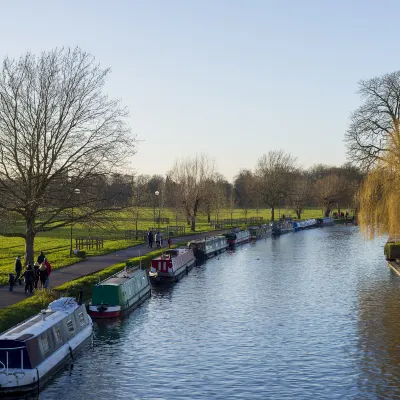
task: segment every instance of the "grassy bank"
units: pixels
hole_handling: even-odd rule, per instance
[[[124,230],[135,230],[135,224],[131,215],[128,211],[114,215],[112,222],[102,228],[90,228],[82,224],[75,224],[73,228],[73,240],[77,237],[100,236],[104,237],[104,249],[83,249],[88,256],[99,255],[123,249],[143,242],[124,239]],[[70,226],[38,234],[35,241],[36,256],[43,250],[55,270],[80,261],[78,257],[70,257],[69,253],[70,243]],[[8,278],[8,274],[14,270],[14,261],[16,256],[22,256],[24,252],[24,242],[22,238],[16,238],[0,236],[0,285],[6,285]],[[246,212],[242,209],[223,209],[219,214],[219,220],[230,218],[236,219],[240,218],[263,217],[266,222],[272,217],[269,209],[251,209]],[[161,216],[170,219],[169,225],[182,225],[186,227],[186,234],[192,234],[182,214],[171,209],[162,209]],[[143,207],[140,213],[140,218],[137,229],[146,230],[154,225],[154,208]],[[200,213],[197,218],[196,233],[209,231],[214,228],[207,222],[206,213]],[[304,211],[302,218],[307,219],[323,216],[320,208],[312,208]],[[276,219],[283,214],[287,216],[295,214],[291,210],[282,208],[275,210]],[[18,229],[23,231],[23,225],[18,222]],[[161,228],[169,224],[161,224]],[[216,220],[213,214],[211,219]],[[72,245],[75,249],[75,241]]]
[[[94,274],[88,275],[66,283],[51,290],[40,290],[36,291],[35,295],[13,305],[4,308],[0,310],[0,333],[32,316],[40,312],[40,310],[46,308],[51,301],[63,296],[77,297],[80,290],[84,291],[85,300],[91,298],[92,288],[99,280],[103,280],[125,268],[126,262],[113,265]],[[162,250],[156,250],[143,256],[130,259],[129,262],[138,265],[142,262],[142,268],[147,268],[153,258],[162,253]],[[180,244],[178,244],[171,247],[176,247]]]

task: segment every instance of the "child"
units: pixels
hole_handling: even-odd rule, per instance
[[[9,291],[12,292],[13,290],[13,288],[15,284],[15,278],[13,274],[11,272],[9,275],[9,281],[8,279],[9,285]]]

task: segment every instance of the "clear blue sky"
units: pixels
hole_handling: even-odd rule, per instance
[[[254,168],[258,156],[273,149],[284,149],[298,158],[299,163],[307,167],[314,163],[342,164],[346,159],[343,138],[351,111],[360,104],[356,93],[358,80],[400,69],[400,55],[398,51],[400,1],[269,1],[193,0],[167,1],[14,1],[1,1],[1,36],[0,59],[7,55],[17,57],[26,51],[39,52],[59,46],[79,46],[92,53],[104,67],[111,67],[112,72],[106,88],[111,96],[120,98],[130,111],[130,125],[141,140],[131,166],[140,173],[165,173],[172,165],[176,157],[203,152],[216,158],[219,171],[229,179],[241,168]]]

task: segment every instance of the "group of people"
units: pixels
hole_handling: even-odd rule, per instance
[[[151,248],[153,247],[154,239],[154,234],[152,230],[150,228],[147,234],[148,247]],[[158,231],[155,236],[156,246],[157,248],[161,248],[163,244],[163,241],[162,234]],[[168,240],[168,247],[170,248],[172,241],[170,237]]]
[[[9,291],[13,291],[14,286],[17,284],[22,285],[22,278],[24,278],[25,286],[25,294],[29,293],[33,294],[33,289],[38,289],[38,285],[41,288],[47,288],[49,285],[49,277],[51,273],[52,269],[51,265],[46,258],[42,250],[34,266],[29,262],[23,274],[22,271],[23,268],[21,258],[18,256],[15,261],[15,277],[13,273],[9,273]]]

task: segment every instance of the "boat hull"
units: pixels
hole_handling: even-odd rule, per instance
[[[172,274],[166,274],[158,272],[155,274],[149,274],[149,279],[152,285],[160,285],[170,283],[174,283],[178,281],[191,270],[196,264],[196,259],[193,259],[181,267]]]
[[[132,311],[136,308],[151,296],[151,289],[150,284],[142,295],[141,293],[137,301],[132,302],[130,301],[123,306],[113,306],[93,305],[89,305],[89,309],[88,312],[91,317],[97,319],[117,318],[130,311]],[[108,309],[102,311],[102,306]]]

